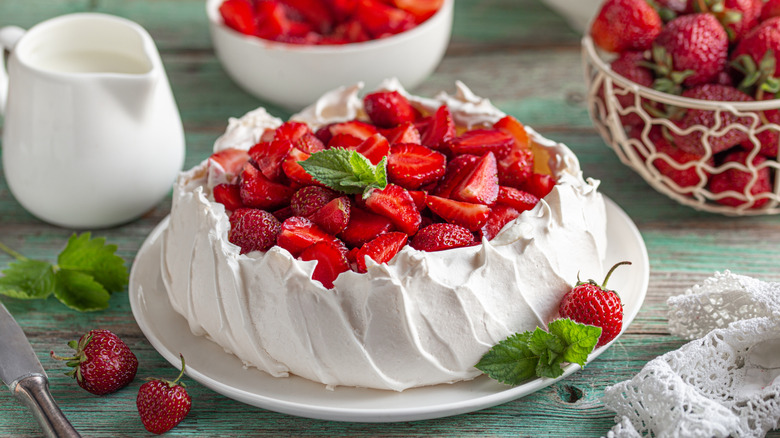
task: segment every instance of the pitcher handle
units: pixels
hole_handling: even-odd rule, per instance
[[[0,28],[0,114],[4,114],[8,93],[8,75],[5,66],[5,60],[3,55],[3,51],[6,50],[12,51],[19,39],[24,35],[25,30],[17,26],[8,26]]]

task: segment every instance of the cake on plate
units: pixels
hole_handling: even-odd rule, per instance
[[[409,94],[393,79],[361,98],[361,84],[334,90],[284,123],[261,108],[229,121],[227,130],[215,143],[213,156],[179,176],[175,185],[169,223],[163,234],[161,269],[170,302],[196,335],[205,336],[249,365],[278,377],[297,375],[332,387],[347,386],[395,390],[469,380],[482,374],[474,366],[491,347],[513,333],[543,327],[555,317],[560,300],[581,273],[602,276],[606,249],[606,211],[597,181],[583,177],[577,157],[564,144],[549,141],[457,82],[456,93],[425,98]],[[373,171],[386,184],[350,189],[348,184],[334,188],[309,164],[332,153]],[[260,237],[246,236],[260,228]]]

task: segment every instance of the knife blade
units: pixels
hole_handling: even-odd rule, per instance
[[[25,405],[32,410],[34,416],[46,436],[51,437],[71,437],[76,438],[81,436],[73,427],[64,415],[49,392],[48,378],[32,347],[23,331],[4,305],[0,302],[0,378],[10,389],[13,395]]]

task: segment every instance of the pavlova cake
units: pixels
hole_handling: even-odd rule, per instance
[[[543,327],[556,315],[559,302],[581,273],[602,276],[606,249],[606,213],[596,180],[584,179],[576,156],[565,145],[547,140],[458,83],[455,95],[443,93],[431,99],[409,95],[396,81],[390,81],[361,98],[361,85],[334,90],[284,123],[260,108],[230,121],[226,132],[216,141],[213,156],[180,176],[174,188],[172,209],[162,245],[162,273],[172,307],[188,321],[192,332],[212,340],[250,366],[281,378],[293,374],[333,387],[340,385],[395,390],[468,380],[481,374],[473,365],[494,345],[513,333]]]

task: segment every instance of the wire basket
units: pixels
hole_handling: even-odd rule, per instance
[[[779,214],[780,210],[780,168],[776,144],[780,136],[780,125],[767,120],[766,113],[780,109],[780,100],[741,102],[708,101],[683,97],[660,92],[637,84],[612,71],[609,65],[600,55],[589,36],[585,36],[582,41],[583,64],[588,92],[587,99],[590,116],[598,132],[623,163],[638,173],[655,189],[682,204],[698,210],[734,216]],[[711,111],[711,126],[700,124],[682,127],[666,117],[654,115],[653,108],[676,108],[681,111],[700,110]],[[665,134],[663,138],[692,136],[701,143],[701,151],[694,160],[688,155],[684,161],[669,147],[661,147],[660,132]],[[730,135],[737,132],[744,141],[725,152],[718,151],[720,143]],[[724,191],[722,182],[727,178],[739,180],[739,190],[730,189]],[[739,150],[744,159],[736,161],[724,161],[724,155]],[[775,139],[767,146],[767,138]],[[780,121],[780,117],[771,120]]]

